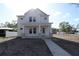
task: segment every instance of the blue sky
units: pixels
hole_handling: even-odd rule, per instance
[[[23,14],[33,7],[35,8],[39,8],[40,9],[46,13],[50,15],[49,18],[49,22],[53,22],[52,27],[57,28],[58,28],[60,22],[65,21],[69,22],[72,26],[74,24],[75,25],[79,24],[79,7],[75,6],[77,5],[73,5],[66,3],[48,3],[48,2],[44,4],[41,3],[41,4],[38,3],[42,1],[37,2],[39,1],[36,2],[36,4],[34,1],[32,5],[32,1],[29,5],[30,0],[27,5],[25,5],[26,3],[25,2],[21,3],[16,4],[18,3],[13,3],[13,0],[12,3],[7,2],[1,3],[0,4],[0,23],[3,23],[7,21],[11,22],[13,20],[17,20],[17,19],[16,15],[20,15]],[[20,2],[22,2],[21,0]]]
[[[3,23],[7,21],[10,22],[13,20],[16,20],[16,14],[14,14],[12,10],[11,10],[4,4],[0,4],[0,23]]]
[[[49,6],[50,10],[54,11],[51,13],[53,14],[55,11],[55,13],[58,12],[58,14],[54,16],[52,15],[52,17],[50,18],[52,18],[54,23],[56,24],[54,24],[57,28],[58,26],[58,24],[63,21],[65,21],[69,22],[72,26],[74,23],[75,27],[78,23],[79,25],[79,7],[78,6],[65,3],[61,3],[63,4],[50,4]]]

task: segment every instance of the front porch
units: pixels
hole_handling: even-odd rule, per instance
[[[48,24],[42,24],[36,25],[32,24],[34,25],[26,25],[28,26],[24,25],[24,31],[22,35],[22,37],[24,37],[27,38],[25,37],[30,38],[48,38],[52,36],[51,33],[51,23],[50,25]]]

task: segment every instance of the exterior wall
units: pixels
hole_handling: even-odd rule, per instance
[[[23,27],[22,22],[25,21],[20,19],[24,17],[21,16],[19,18],[18,16],[17,24],[18,28],[17,32],[18,36],[22,36],[24,32],[24,25]],[[23,30],[20,30],[20,28],[23,28]]]
[[[29,34],[29,28],[25,27],[24,32],[25,32],[25,36],[39,36],[39,32],[39,27],[36,27],[36,34],[32,33],[33,34]],[[45,27],[45,33],[41,33],[43,32],[41,31],[40,32],[41,34],[40,35],[42,35],[49,36],[50,34],[50,28],[49,27]],[[40,29],[41,30],[41,28]]]
[[[32,10],[34,11],[31,11],[27,14],[26,12],[22,18],[22,16],[18,17],[18,23],[19,21],[20,25],[26,23],[48,23],[49,21],[48,20],[49,16],[45,15],[41,15],[43,14],[38,12],[40,11],[35,10],[37,11]],[[31,17],[31,16],[36,18],[36,22],[29,22],[29,17]],[[47,19],[45,21],[45,16]],[[23,20],[20,19],[23,18]]]

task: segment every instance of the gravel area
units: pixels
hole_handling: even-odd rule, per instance
[[[34,38],[30,39],[28,38],[24,39],[18,38],[14,38],[16,39],[13,39],[0,43],[0,55],[3,56],[52,56],[52,55],[44,41],[41,39],[32,39]]]
[[[77,42],[72,41],[68,40],[55,37],[52,38],[53,41],[64,49],[73,56],[79,56],[79,43]]]

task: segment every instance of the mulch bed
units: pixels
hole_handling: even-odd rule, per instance
[[[27,39],[18,38],[14,38],[16,39],[12,39],[8,41],[0,43],[0,56],[52,56],[52,55],[44,41],[41,39],[33,39],[25,38]]]
[[[54,37],[53,36],[52,40],[64,49],[68,52],[73,56],[79,56],[79,43],[77,42],[70,41],[58,38]]]

